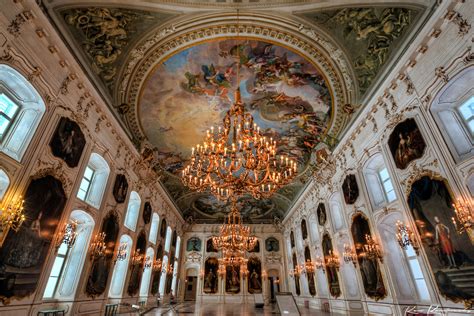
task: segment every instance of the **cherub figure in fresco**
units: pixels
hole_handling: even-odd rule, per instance
[[[187,82],[181,82],[181,87],[186,91],[193,93],[202,93],[203,91],[202,87],[200,86],[199,79],[198,80],[199,75],[195,75],[189,72],[186,72],[185,75]]]

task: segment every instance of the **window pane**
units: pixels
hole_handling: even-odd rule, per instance
[[[4,116],[0,116],[0,137],[3,136],[10,123],[10,121],[6,118]]]
[[[88,189],[90,184],[90,180],[89,182],[88,180],[84,178],[81,182],[80,187],[80,189],[87,192]]]
[[[1,95],[0,93],[0,112],[2,112],[6,114],[9,118],[12,118],[15,114],[19,107],[11,100],[6,95],[2,93]]]
[[[64,260],[64,258],[62,257],[57,257],[53,265],[50,276],[59,276]]]
[[[391,181],[389,180],[388,180],[384,182],[383,185],[386,192],[388,193],[388,192],[393,190],[393,186]]]
[[[417,256],[416,255],[416,254],[412,246],[411,245],[407,247],[405,251],[408,258],[413,257]]]
[[[423,278],[423,276],[420,265],[419,264],[417,259],[415,258],[409,260],[410,267],[412,271],[414,278],[417,279]]]
[[[469,100],[461,106],[459,107],[459,111],[464,119],[467,120],[473,116],[474,116],[474,99],[472,98]]]
[[[395,190],[394,192],[393,190],[388,192],[387,191],[387,196],[388,202],[391,202],[395,200],[396,198]]]
[[[86,194],[87,192],[81,189],[79,189],[77,195],[78,198],[82,200],[85,200]]]
[[[58,278],[56,277],[50,277],[48,280],[43,297],[45,297],[49,298],[53,297],[54,292]]]
[[[416,280],[415,282],[418,294],[419,294],[420,299],[424,301],[428,301],[430,299],[429,294],[429,292],[426,283],[424,279],[419,279],[421,280]]]
[[[58,250],[58,254],[61,255],[66,255],[68,248],[67,250],[67,245],[65,243],[61,243],[61,244]]]
[[[387,178],[388,180],[389,176],[388,172],[386,168],[385,168],[379,171],[380,178],[382,179],[382,182],[384,182]]]
[[[89,167],[86,167],[84,174],[84,178],[86,178],[90,180],[91,179],[93,174],[93,170]]]
[[[471,119],[468,123],[469,128],[471,132],[474,132],[474,119]]]

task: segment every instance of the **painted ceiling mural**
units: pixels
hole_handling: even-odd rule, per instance
[[[178,177],[190,156],[191,147],[201,142],[210,126],[221,125],[225,114],[234,101],[234,91],[239,83],[246,109],[254,116],[255,121],[266,136],[272,137],[278,142],[280,154],[289,155],[298,161],[301,174],[306,170],[311,158],[313,148],[320,142],[332,143],[325,134],[332,117],[332,100],[328,85],[320,71],[306,59],[284,47],[274,44],[257,40],[220,39],[190,47],[172,56],[160,64],[152,71],[143,85],[139,105],[138,115],[142,129],[150,143],[157,148],[159,164],[171,176],[164,183],[171,192],[178,190],[178,200],[181,193],[179,181],[169,179]],[[298,190],[285,189],[279,192],[292,201]],[[264,214],[267,200],[260,203],[254,202],[254,207]],[[194,209],[200,209],[204,204],[202,200],[197,200]],[[301,188],[305,180],[301,179],[292,185]],[[216,205],[214,209],[216,213],[220,206]]]
[[[356,74],[361,94],[365,93],[383,66],[389,59],[396,50],[396,46],[404,39],[411,25],[421,14],[421,9],[384,7],[365,7],[361,8],[346,8],[334,10],[328,10],[301,14],[312,22],[326,30],[347,49],[348,55],[352,60],[353,67]]]
[[[345,52],[358,84],[357,100],[346,100],[344,105],[339,97],[341,82],[326,81],[326,76],[306,58],[278,43],[272,43],[254,38],[244,39],[222,38],[189,46],[163,59],[158,66],[146,62],[146,70],[135,57],[138,53],[144,61],[158,50],[164,50],[163,57],[172,49],[153,44],[154,38],[172,41],[181,35],[180,23],[188,23],[177,5],[175,12],[161,11],[158,6],[152,10],[142,5],[130,5],[125,8],[106,6],[82,6],[73,1],[39,0],[101,93],[142,155],[151,151],[153,164],[158,166],[161,176],[160,180],[185,217],[209,221],[219,221],[225,206],[200,193],[191,192],[181,184],[180,172],[189,156],[191,148],[201,141],[207,128],[221,124],[223,116],[233,101],[233,93],[237,85],[237,65],[240,65],[240,87],[245,105],[265,134],[277,140],[282,153],[295,157],[299,163],[299,176],[295,182],[283,188],[270,200],[256,201],[245,197],[241,202],[245,218],[250,222],[270,222],[276,217],[283,217],[311,175],[318,144],[325,144],[331,150],[337,143],[338,132],[334,133],[333,128],[342,121],[349,122],[363,95],[375,86],[376,80],[382,71],[401,51],[424,9],[420,7],[389,7],[385,6],[333,8],[321,8],[295,13],[326,33],[330,39]],[[138,102],[130,103],[119,96],[138,83],[130,79],[125,87],[121,85],[126,75],[135,75],[134,71],[150,73],[142,84]],[[184,6],[195,0],[176,0]],[[299,1],[278,0],[279,4]],[[338,80],[335,76],[327,75],[332,80]],[[334,87],[335,95],[328,87]],[[135,122],[129,123],[132,115]]]

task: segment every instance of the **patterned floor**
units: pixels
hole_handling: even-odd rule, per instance
[[[229,303],[223,304],[211,303],[203,304],[192,302],[185,302],[174,305],[170,307],[167,305],[157,308],[156,307],[143,315],[163,315],[167,316],[184,315],[215,316],[260,316],[281,315],[276,303],[275,305],[266,306],[263,308],[255,308],[254,305]],[[330,314],[316,310],[300,307],[300,316],[320,315],[325,316]],[[284,314],[284,316],[295,316],[297,315]]]

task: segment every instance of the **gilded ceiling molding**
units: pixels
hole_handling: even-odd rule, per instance
[[[239,15],[240,23],[236,25],[236,17],[234,13],[230,15],[219,13],[198,18],[208,21],[205,25],[195,23],[196,18],[192,21],[185,21],[161,28],[149,38],[143,40],[142,44],[133,49],[122,73],[118,77],[122,79],[116,92],[116,100],[115,104],[126,105],[127,109],[124,114],[127,125],[136,139],[134,141],[139,143],[146,138],[141,129],[136,116],[136,109],[141,88],[148,74],[154,67],[171,55],[188,47],[199,44],[206,40],[228,38],[237,36],[248,37],[273,42],[291,48],[315,63],[328,79],[334,98],[335,111],[332,124],[328,133],[333,137],[337,137],[348,122],[348,118],[342,112],[342,105],[350,103],[355,96],[346,79],[353,76],[347,68],[343,69],[331,55],[334,50],[328,52],[327,48],[336,49],[320,36],[310,39],[307,34],[301,35],[301,25],[292,21],[282,21],[282,17],[255,14],[251,16]],[[353,78],[350,82],[354,82]]]

